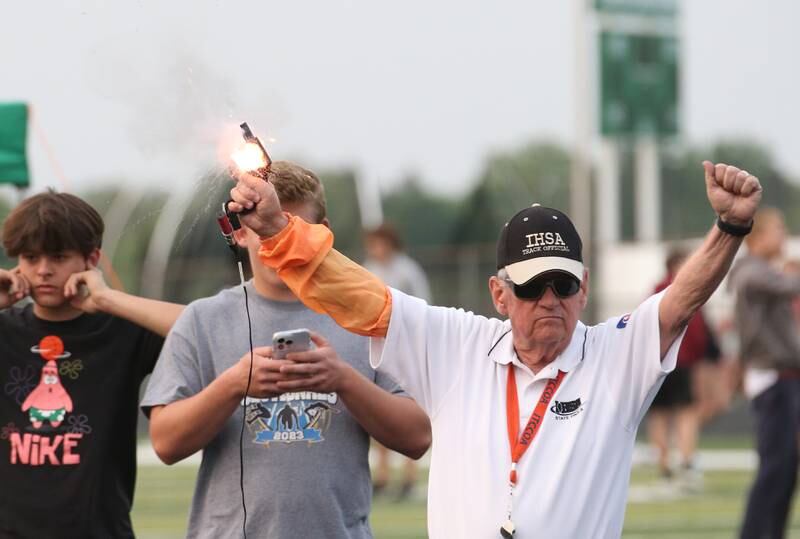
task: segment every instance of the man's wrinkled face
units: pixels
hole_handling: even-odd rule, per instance
[[[74,273],[84,271],[90,268],[89,260],[76,250],[67,250],[57,253],[22,253],[18,258],[18,268],[24,278],[30,283],[32,299],[41,307],[52,308],[60,308],[68,303],[64,296],[64,287],[69,277]]]
[[[539,299],[520,299],[514,292],[512,283],[495,277],[490,278],[490,287],[495,305],[499,313],[508,317],[511,323],[515,342],[527,347],[545,344],[555,345],[569,343],[581,313],[586,305],[588,293],[588,272],[584,271],[584,277],[576,293],[567,297],[560,297],[551,286],[547,286]]]

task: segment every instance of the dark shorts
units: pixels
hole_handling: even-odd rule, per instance
[[[694,401],[691,384],[691,368],[676,367],[674,371],[668,375],[650,407],[654,409],[660,409],[680,407],[692,404]]]

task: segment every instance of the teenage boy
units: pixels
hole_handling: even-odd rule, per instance
[[[0,512],[0,538],[133,538],[129,514],[133,497],[136,469],[136,428],[139,385],[154,365],[165,336],[183,306],[135,297],[107,287],[97,268],[104,226],[98,211],[76,196],[49,191],[23,200],[3,223],[2,242],[8,256],[17,259],[16,269],[0,271]],[[16,304],[27,296],[33,301]]]
[[[372,537],[368,520],[371,498],[371,485],[368,459],[369,437],[414,459],[426,453],[431,441],[430,423],[424,411],[386,375],[378,374],[368,365],[368,340],[341,330],[331,318],[315,313],[302,304],[274,271],[259,263],[259,237],[245,226],[235,235],[239,246],[247,250],[254,278],[246,283],[253,334],[254,351],[251,386],[246,401],[243,464],[248,537],[270,538],[301,537],[336,539]],[[243,512],[240,488],[240,441],[243,407],[251,357],[243,287],[235,287],[189,304],[168,337],[141,406],[150,413],[150,432],[156,454],[169,465],[203,449],[203,457],[193,499],[187,537],[217,539],[241,537]],[[323,185],[312,172],[290,162],[274,162],[269,177],[285,209],[310,223],[328,225]],[[273,332],[299,328],[310,328],[316,349],[275,360],[269,346]]]

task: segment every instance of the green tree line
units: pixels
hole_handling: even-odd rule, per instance
[[[502,225],[514,212],[535,202],[568,210],[571,154],[566,148],[549,141],[536,141],[489,155],[470,188],[460,196],[448,197],[430,192],[425,186],[443,179],[409,175],[382,195],[384,218],[396,226],[412,255],[418,255],[424,264],[441,264],[438,290],[455,290],[460,275],[452,273],[459,260],[480,266],[480,273],[491,272],[494,256],[492,246]],[[665,240],[698,237],[706,233],[713,220],[705,196],[701,160],[739,164],[759,176],[765,189],[764,203],[784,210],[790,230],[800,232],[800,187],[782,172],[767,148],[751,141],[723,141],[706,148],[665,145],[662,149],[662,229]],[[165,296],[171,300],[188,301],[239,281],[230,253],[222,244],[214,217],[230,186],[223,170],[210,171],[202,178],[178,229],[171,254]],[[115,238],[105,237],[106,247],[113,245],[113,266],[124,288],[138,293],[142,286],[143,265],[151,235],[169,195],[166,190],[152,189],[136,200],[124,230]],[[317,170],[327,190],[328,207],[338,249],[358,261],[363,258],[363,234],[356,194],[356,171],[346,168]],[[621,156],[622,239],[633,240],[633,162],[631,152],[623,148]],[[126,182],[118,180],[81,194],[103,213],[109,209]],[[7,214],[13,202],[0,198],[0,218]],[[471,255],[468,247],[479,246]],[[4,259],[4,268],[12,263]]]

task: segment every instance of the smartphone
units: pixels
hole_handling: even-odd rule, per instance
[[[311,345],[310,333],[308,329],[302,328],[292,330],[275,332],[272,339],[273,355],[273,359],[285,359],[288,353],[304,351],[309,350]]]

